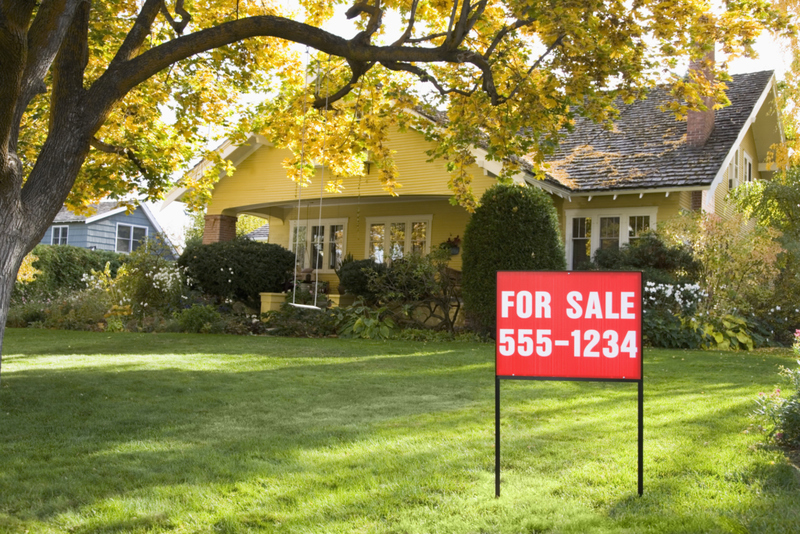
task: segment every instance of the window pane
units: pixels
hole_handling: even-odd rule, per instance
[[[395,259],[402,258],[404,255],[405,241],[405,233],[406,223],[391,223],[390,246],[390,258]]]
[[[67,243],[68,227],[52,227],[51,244],[56,245],[66,245]]]
[[[629,240],[638,238],[642,233],[650,228],[650,220],[649,216],[630,216],[629,219]]]
[[[411,250],[412,254],[424,254],[426,248],[427,234],[427,222],[411,222],[412,229],[411,236]]]
[[[337,269],[341,264],[343,257],[343,247],[344,225],[331,225],[330,228],[329,256],[328,261],[327,268],[332,269]]]
[[[573,218],[573,238],[591,238],[591,218],[582,217],[584,218]]]
[[[579,270],[583,268],[591,260],[591,218],[573,218],[572,261],[572,269]]]
[[[620,217],[600,217],[600,248],[604,249],[619,248],[620,223]]]
[[[131,246],[131,250],[133,251],[138,249],[140,245],[142,245],[147,236],[147,232],[146,228],[140,227],[133,227],[133,241]]]
[[[313,268],[318,269],[324,267],[324,260],[325,230],[324,226],[311,226],[312,236],[311,240]]]
[[[116,252],[131,252],[131,227],[127,225],[117,225],[117,235]]]
[[[384,263],[384,258],[385,228],[385,224],[370,224],[370,258],[379,263]]]
[[[292,250],[296,255],[296,267],[303,268],[306,264],[306,241],[307,227],[304,225],[300,226],[295,226],[292,238]]]

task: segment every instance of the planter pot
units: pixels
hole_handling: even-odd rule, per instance
[[[355,295],[347,294],[343,294],[339,295],[329,295],[328,297],[331,302],[333,307],[347,307],[352,305],[355,301]]]
[[[279,310],[282,303],[284,303],[286,299],[287,293],[271,293],[266,292],[260,293],[261,303],[261,313],[265,313],[271,311]]]
[[[451,255],[458,255],[460,251],[460,247],[456,246],[450,247],[450,251],[449,249]]]

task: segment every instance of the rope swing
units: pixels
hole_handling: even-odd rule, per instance
[[[298,308],[323,311],[318,305],[319,283],[319,270],[318,259],[320,255],[324,258],[324,236],[320,243],[312,243],[312,246],[318,246],[322,249],[313,257],[315,277],[313,289],[314,298],[313,305],[296,303],[297,287],[297,264],[300,242],[298,235],[300,224],[300,218],[302,194],[302,183],[298,183],[298,198],[297,219],[295,227],[295,233],[292,237],[295,241],[295,260],[292,301],[291,306]],[[305,168],[306,117],[306,101],[304,97],[303,106],[303,116],[301,140],[301,169]],[[324,189],[325,163],[323,159],[320,180],[320,188],[318,222],[317,228],[321,228],[322,212],[322,204]],[[317,72],[316,89],[318,95],[321,91],[321,74],[318,66]],[[327,127],[328,117],[328,96],[326,92],[325,107],[325,124]],[[310,62],[309,50],[306,46],[306,69],[307,73]],[[330,65],[330,55],[327,61]]]

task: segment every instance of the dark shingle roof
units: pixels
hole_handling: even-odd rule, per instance
[[[68,210],[66,207],[62,207],[53,221],[53,223],[63,223],[82,222],[86,220],[87,218],[107,213],[120,207],[116,201],[104,201],[92,207],[96,208],[96,212],[90,215],[77,215]]]
[[[248,238],[259,241],[264,241],[268,240],[269,234],[269,225],[268,223],[247,234]]]
[[[562,141],[556,153],[546,159],[550,165],[547,182],[567,191],[582,192],[651,188],[677,188],[709,185],[713,180],[772,76],[772,70],[754,73],[734,75],[728,85],[727,93],[731,105],[716,111],[714,129],[703,147],[695,148],[686,143],[686,121],[676,121],[673,114],[662,111],[658,108],[668,102],[669,96],[665,88],[654,89],[647,98],[622,107],[620,116],[615,122],[612,131],[585,119],[576,121],[575,130]]]

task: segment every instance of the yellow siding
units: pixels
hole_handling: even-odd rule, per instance
[[[681,191],[680,193],[676,193],[679,199],[679,210],[688,211],[692,211],[692,192],[688,191]]]
[[[578,209],[589,210],[646,207],[658,207],[658,221],[662,221],[675,216],[684,208],[685,200],[682,193],[676,192],[667,197],[664,193],[654,193],[644,194],[640,199],[638,194],[628,195],[618,195],[615,201],[612,196],[595,196],[590,202],[587,197],[573,197],[571,202],[564,200],[558,208],[560,214],[563,210]]]
[[[728,181],[730,178],[732,171],[731,164],[725,171],[722,179],[715,190],[714,197],[714,213],[720,217],[727,218],[732,214],[732,208],[726,199],[729,192],[729,188]],[[740,166],[741,164],[741,150],[740,152]]]
[[[286,176],[282,161],[289,156],[289,151],[266,147],[262,147],[240,164],[232,176],[222,178],[215,187],[212,201],[208,208],[208,214],[226,214],[233,215],[264,204],[297,200],[297,187]],[[415,131],[400,132],[396,130],[391,135],[390,140],[399,174],[399,181],[402,187],[397,190],[400,199],[413,195],[430,195],[453,196],[448,187],[449,175],[445,167],[446,163],[440,160],[429,164],[426,151],[434,147]],[[378,169],[370,164],[368,175],[361,177],[344,177],[344,190],[338,197],[358,197],[365,198],[388,195],[381,184]],[[494,178],[484,175],[483,170],[473,164],[470,172],[473,178],[473,188],[478,196],[495,182]],[[313,184],[302,191],[302,198],[318,198],[321,169],[318,169]],[[325,194],[322,198],[337,197]]]
[[[756,149],[756,145],[752,127],[750,127],[742,140],[738,148],[738,154],[735,153],[734,157],[738,156],[738,163],[740,171],[739,179],[741,184],[744,177],[744,157],[745,151],[752,160],[752,171],[754,180],[760,180],[761,178],[758,168],[759,156]],[[734,207],[727,199],[729,191],[728,183],[733,171],[732,167],[734,162],[732,160],[724,172],[723,178],[716,188],[714,195],[714,210],[715,214],[723,218],[728,218],[732,216],[734,212]]]

